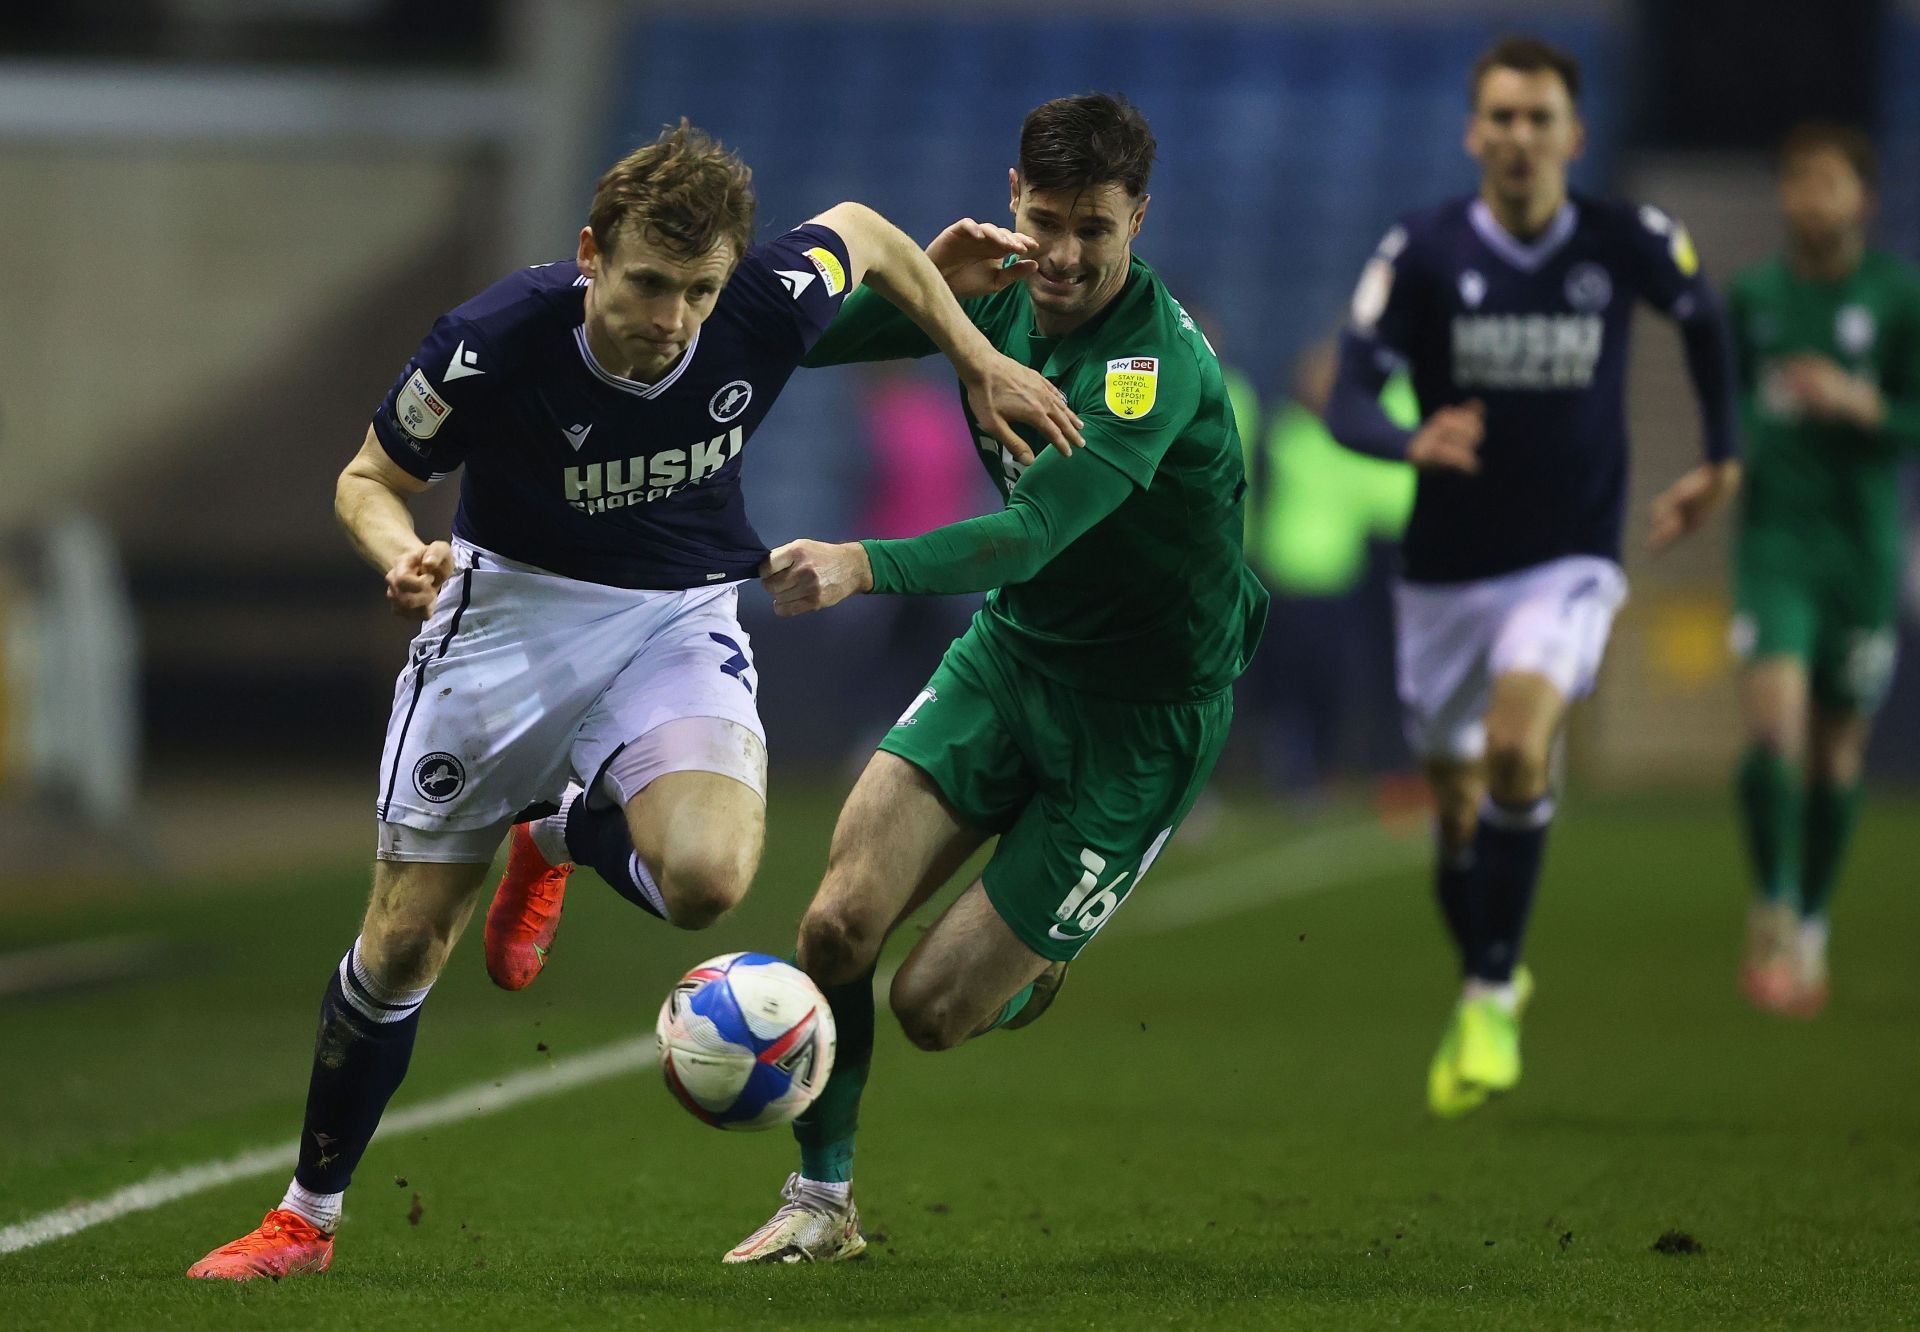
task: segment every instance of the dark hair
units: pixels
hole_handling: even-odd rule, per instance
[[[1552,72],[1560,77],[1571,102],[1578,103],[1581,91],[1581,71],[1577,59],[1566,51],[1538,38],[1516,35],[1500,37],[1474,62],[1469,81],[1469,105],[1477,109],[1479,94],[1485,78],[1494,69],[1509,69],[1524,73]]]
[[[655,140],[614,163],[600,178],[590,208],[588,225],[601,252],[610,252],[625,227],[681,258],[699,258],[724,240],[732,242],[736,262],[752,242],[754,203],[750,169],[735,155],[683,117],[676,126],[665,127]]]
[[[1023,185],[1037,190],[1081,189],[1118,181],[1135,198],[1145,194],[1157,146],[1144,115],[1121,95],[1089,93],[1046,101],[1028,113],[1021,129],[1018,168]]]
[[[1871,190],[1877,189],[1879,170],[1878,157],[1868,136],[1857,128],[1835,122],[1809,121],[1795,126],[1784,139],[1778,152],[1778,163],[1783,169],[1792,159],[1822,151],[1831,151],[1846,160],[1864,186]]]

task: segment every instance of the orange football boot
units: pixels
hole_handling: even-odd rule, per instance
[[[515,824],[510,831],[508,862],[485,921],[484,938],[487,971],[496,985],[506,990],[519,990],[532,983],[542,969],[559,927],[567,880],[574,867],[571,863],[558,866],[549,864],[536,846],[527,824]]]
[[[291,1210],[275,1209],[268,1212],[258,1228],[229,1243],[217,1248],[187,1270],[186,1276],[197,1279],[245,1281],[264,1276],[276,1280],[289,1276],[325,1273],[330,1265],[334,1238]]]

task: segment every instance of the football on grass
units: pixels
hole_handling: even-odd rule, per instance
[[[704,1123],[729,1130],[760,1130],[788,1123],[807,1108],[830,1077],[835,1051],[835,1029],[830,1006],[813,982],[797,968],[767,953],[741,952],[715,957],[691,969],[672,989],[661,1008],[656,1027],[659,1060],[668,1087],[684,1107]]]

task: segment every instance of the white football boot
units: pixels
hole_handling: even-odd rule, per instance
[[[767,1222],[723,1257],[725,1264],[838,1262],[864,1257],[866,1240],[859,1230],[857,1207],[850,1200],[843,1210],[806,1195],[800,1174],[791,1175],[780,1193],[786,1201]]]

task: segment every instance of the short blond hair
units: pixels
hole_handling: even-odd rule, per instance
[[[600,178],[590,207],[589,228],[601,253],[609,253],[625,229],[683,259],[700,257],[724,242],[731,242],[736,261],[752,242],[755,201],[751,185],[751,171],[739,157],[683,117],[676,126],[665,127],[655,140],[617,161]]]

